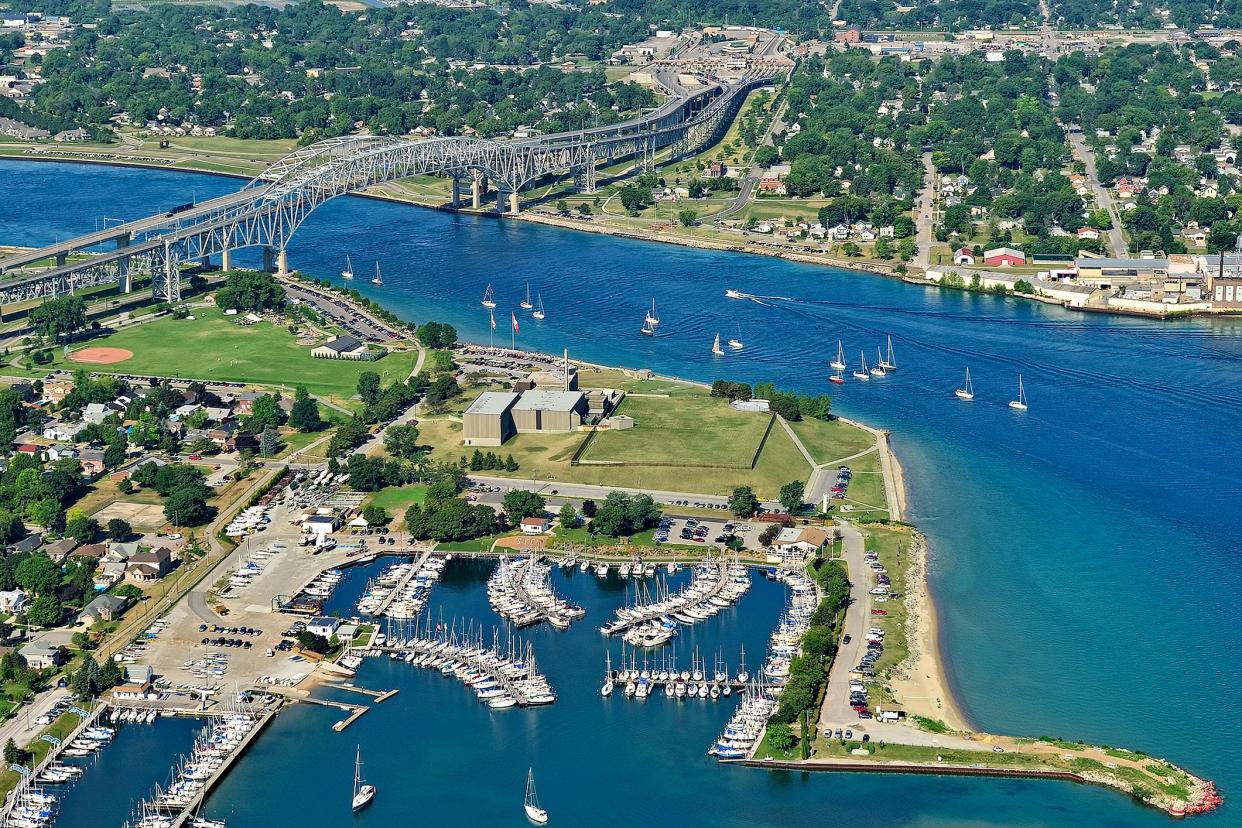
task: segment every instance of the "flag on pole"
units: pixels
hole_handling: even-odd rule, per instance
[[[511,319],[513,331],[515,334],[520,332],[519,324],[514,312],[511,312]]]
[[[494,313],[489,312],[490,318],[491,329],[496,331],[497,327],[497,323],[494,317]]]

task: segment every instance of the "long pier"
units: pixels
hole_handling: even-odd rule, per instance
[[[373,614],[375,616],[383,616],[394,601],[422,569],[433,553],[428,550],[422,552],[415,560],[412,567],[402,576],[386,598],[382,601]]]
[[[198,810],[206,796],[225,775],[234,763],[258,736],[279,710],[279,705],[268,707],[234,750],[230,752],[221,765],[205,782],[203,786],[189,801],[186,805],[175,812],[171,828],[182,828]]]
[[[685,596],[700,579],[696,578],[680,593],[667,600],[677,603],[672,606],[650,605],[646,607],[634,606],[636,614],[626,618],[618,618],[600,628],[607,636],[623,633],[629,629],[660,618],[665,615],[670,615],[681,612],[693,604],[698,604],[718,596],[728,582],[726,564],[722,559],[717,562],[717,580],[710,590],[702,596],[691,599]]]
[[[77,725],[60,743],[49,741],[52,747],[43,759],[22,776],[21,780],[15,788],[7,797],[0,811],[0,825],[7,825],[14,808],[21,799],[26,790],[30,788],[50,765],[57,761],[64,749],[75,740],[79,738],[86,729],[92,726],[109,707],[108,702],[99,702],[86,716],[81,718]]]

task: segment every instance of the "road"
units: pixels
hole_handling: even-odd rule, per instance
[[[0,744],[6,744],[11,737],[17,745],[24,745],[35,739],[45,726],[34,723],[38,717],[48,712],[57,702],[69,696],[69,690],[53,688],[38,696],[13,718],[0,725]]]
[[[1088,182],[1094,196],[1097,207],[1101,207],[1108,212],[1113,228],[1107,231],[1107,246],[1112,256],[1123,259],[1128,253],[1128,248],[1121,230],[1121,220],[1115,204],[1106,188],[1101,184],[1097,173],[1094,152],[1086,143],[1083,133],[1076,125],[1070,125],[1069,140],[1075,158],[1083,163]]]
[[[762,168],[752,163],[741,181],[739,192],[733,203],[710,217],[717,222],[733,215],[751,203],[754,193],[762,174]],[[783,101],[780,107],[774,115],[763,137],[760,142],[760,146],[772,144],[774,135],[784,129],[783,118],[788,103]],[[754,152],[750,155],[753,160]]]
[[[917,251],[912,263],[916,267],[927,270],[930,265],[930,252],[934,240],[933,233],[934,200],[936,171],[932,162],[932,152],[923,152],[924,174],[924,185],[919,194],[918,211],[916,222],[916,237]]]
[[[850,600],[842,630],[852,640],[847,644],[841,644],[832,667],[818,725],[821,733],[826,729],[851,729],[856,740],[868,733],[873,741],[977,750],[982,749],[980,743],[961,736],[929,733],[907,723],[883,723],[876,720],[860,720],[849,702],[849,684],[851,674],[860,661],[866,649],[866,634],[869,628],[873,603],[869,590],[871,581],[865,561],[865,540],[860,530],[849,522],[838,521],[837,526],[842,539],[842,558],[846,564],[851,582]]]

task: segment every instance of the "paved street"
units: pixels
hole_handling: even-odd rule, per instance
[[[932,162],[932,152],[923,152],[924,174],[924,185],[918,196],[918,209],[916,221],[916,237],[917,251],[913,262],[913,266],[926,270],[930,264],[930,253],[933,242],[934,186],[936,172]]]
[[[1121,219],[1116,207],[1108,191],[1101,183],[1098,177],[1094,153],[1087,144],[1081,129],[1071,124],[1068,138],[1075,158],[1083,163],[1086,175],[1096,203],[1096,207],[1106,209],[1113,225],[1106,235],[1108,249],[1113,257],[1126,257],[1128,250],[1121,228]],[[1065,228],[1071,230],[1077,228]]]

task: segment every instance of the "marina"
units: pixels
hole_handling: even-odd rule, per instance
[[[1182,758],[1196,757],[1236,787],[1239,772],[1235,757],[1212,749],[1236,730],[1228,720],[1208,728],[1185,719],[1204,688],[1172,685],[1160,696],[1132,692],[1154,670],[1216,670],[1223,706],[1235,703],[1236,669],[1218,658],[1232,634],[1213,610],[1237,588],[1229,569],[1219,566],[1213,540],[1190,516],[1205,509],[1227,516],[1214,537],[1237,528],[1226,499],[1233,473],[1219,459],[1237,451],[1236,435],[1211,424],[1235,405],[1237,339],[1225,324],[1068,319],[1058,308],[1012,306],[1007,299],[924,289],[779,261],[745,260],[747,290],[790,297],[742,306],[748,332],[745,356],[786,386],[812,393],[824,379],[794,345],[767,334],[773,325],[801,325],[834,337],[842,324],[890,328],[901,335],[903,371],[886,383],[903,394],[900,407],[878,399],[859,382],[834,399],[834,409],[892,428],[895,442],[919,461],[907,469],[919,517],[942,552],[932,575],[954,684],[961,686],[972,719],[1017,733],[1041,733],[1053,719],[1062,731],[1153,750],[1175,743]],[[1083,786],[981,779],[962,787],[931,777],[825,776],[796,790],[770,782],[767,774],[714,776],[687,770],[687,782],[706,795],[738,803],[720,825],[776,825],[773,804],[834,809],[844,820],[909,823],[914,798],[924,819],[950,825],[982,814],[999,823],[1054,826],[1071,813],[1085,824],[1163,825],[1166,818]],[[519,262],[503,288],[515,295],[517,280],[590,255],[617,261],[615,274],[603,268],[583,295],[550,294],[560,310],[546,332],[532,326],[529,342],[556,348],[586,318],[600,325],[581,346],[588,357],[712,379],[704,345],[719,322],[691,320],[653,343],[632,335],[632,320],[612,325],[607,308],[622,303],[641,312],[644,299],[619,288],[652,251],[650,244],[588,239],[505,223],[506,241],[540,250],[535,260]],[[654,754],[634,745],[636,732],[647,736],[653,748],[694,765],[663,733],[688,727],[697,754],[724,722],[698,721],[686,725],[658,718],[659,705],[647,705],[643,724],[632,718],[599,736],[609,763],[578,768],[554,757],[561,751],[556,732],[545,725],[536,766],[558,820],[579,818],[603,825],[629,824],[634,814],[601,812],[561,787],[595,791],[599,774],[638,773]],[[410,309],[458,324],[465,336],[487,338],[484,328],[452,310],[458,290],[435,274],[449,271],[442,256],[468,242],[486,247],[496,223],[421,216],[444,243],[418,256],[427,272],[389,274],[387,289]],[[1099,415],[1111,405],[1141,412],[1179,406],[1188,393],[1203,402],[1211,452],[1191,444],[1175,457],[1158,456],[1110,435]],[[319,803],[315,791],[286,794],[281,783],[306,768],[280,766],[252,751],[255,772],[231,777],[213,800],[215,812],[242,828],[271,824],[265,809]],[[961,380],[961,361],[946,354],[969,353],[980,381],[1008,390],[1019,365],[1040,390],[1037,415],[996,419],[953,403],[945,391]],[[720,288],[697,275],[729,266],[725,256],[688,251],[663,274],[669,308],[708,307]],[[495,800],[487,791],[473,807],[490,819],[512,814],[532,748],[502,730],[496,737],[507,770]],[[351,199],[323,208],[364,257],[363,222],[400,221],[403,209]],[[445,819],[458,812],[463,791],[447,774],[432,771],[417,806]],[[401,724],[449,743],[485,720],[439,706],[440,723],[424,715]],[[1134,637],[1116,594],[1142,598],[1165,622]],[[134,171],[135,196],[172,199],[184,176]],[[1188,554],[1202,563],[1204,576],[1193,601],[1169,586]],[[1066,623],[1044,628],[1046,609],[1023,602],[1032,586],[1060,596]],[[1054,446],[1092,439],[1092,451],[1055,450],[1026,464],[1013,463],[1013,445]],[[1047,513],[1068,498],[1098,518],[1048,527]],[[289,254],[308,269],[329,257],[314,238],[299,236]],[[672,797],[655,790],[649,807],[680,821],[696,818]],[[394,785],[381,782],[384,793],[363,818],[397,819],[387,802]],[[1122,642],[1106,652],[1081,647],[1081,630]],[[550,670],[567,699],[577,693],[570,664]],[[1154,504],[1143,494],[1153,478],[1173,480],[1167,497]],[[393,719],[360,722],[374,741],[390,737]],[[1132,549],[1180,549],[1178,556],[1156,555],[1134,568]],[[340,816],[307,808],[306,825],[337,826]],[[959,508],[965,500],[990,496],[998,506],[985,514]],[[338,777],[347,783],[354,752],[343,747]],[[77,181],[117,170],[57,171]],[[597,703],[598,661],[591,657],[587,677]],[[368,748],[368,775],[386,770]],[[981,692],[999,681],[1013,688],[1005,695]],[[611,613],[614,605],[583,602],[590,612]],[[152,195],[151,180],[166,180],[168,194]],[[1202,488],[1202,472],[1227,484]],[[1063,393],[1049,394],[1048,378],[1056,376]],[[1174,390],[1159,381],[1176,373],[1181,379]],[[1098,486],[1102,473],[1113,476],[1109,488]],[[303,726],[290,719],[289,739]],[[373,658],[366,669],[387,670]],[[1087,567],[1081,549],[1094,550]],[[1023,680],[1047,674],[1056,681]],[[1192,639],[1211,646],[1185,648]]]
[[[568,629],[573,620],[583,617],[585,611],[580,607],[569,603],[555,594],[549,586],[549,578],[552,566],[533,554],[529,557],[501,558],[488,584],[488,595],[492,608],[513,625],[520,628],[545,621],[560,630]]]
[[[396,619],[416,618],[426,606],[432,586],[438,580],[446,559],[442,556],[433,556],[430,551],[423,551],[414,561],[405,561],[392,564],[368,584],[358,604],[358,611],[363,615],[386,616]]]
[[[669,593],[666,583],[657,583],[654,596],[645,586],[636,589],[632,604],[617,609],[615,619],[603,625],[599,630],[606,635],[622,635],[629,644],[638,647],[657,647],[667,643],[675,635],[679,624],[692,625],[711,617],[737,601],[749,588],[750,582],[746,568],[736,560],[730,561],[724,558],[710,558],[694,566],[692,579],[688,585],[676,593]]]

